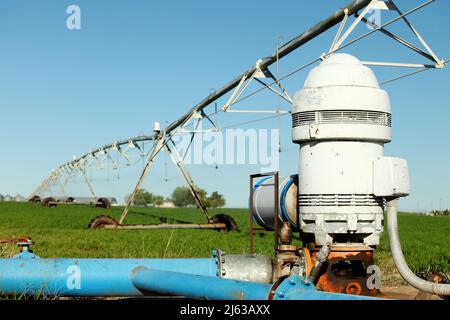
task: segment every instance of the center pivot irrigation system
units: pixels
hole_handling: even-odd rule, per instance
[[[407,160],[383,156],[384,144],[391,141],[391,109],[389,95],[379,86],[426,70],[444,68],[448,61],[439,59],[409,20],[409,16],[433,2],[427,1],[403,13],[393,1],[356,0],[277,49],[275,54],[257,61],[255,65],[206,98],[164,129],[156,125],[154,135],[129,139],[99,148],[59,167],[38,188],[32,197],[43,197],[51,184],[57,184],[62,193],[67,182],[79,172],[83,175],[92,195],[96,197],[85,173],[88,167],[103,165],[106,160],[114,163],[112,153],[117,152],[128,165],[134,163],[130,154],[132,148],[148,160],[119,221],[107,225],[112,228],[134,227],[123,223],[134,198],[159,152],[163,150],[168,152],[206,217],[208,228],[227,228],[230,220],[211,217],[177,149],[174,137],[181,134],[196,135],[199,122],[209,123],[211,131],[221,129],[213,117],[219,113],[244,112],[274,113],[273,117],[292,113],[292,141],[300,146],[299,173],[280,180],[277,172],[251,175],[250,188],[251,229],[254,221],[275,233],[275,257],[252,255],[229,255],[215,249],[211,259],[40,259],[30,251],[28,242],[21,243],[22,252],[12,259],[0,259],[0,291],[6,293],[43,294],[65,296],[138,296],[157,293],[209,299],[369,299],[385,297],[378,287],[370,285],[369,270],[373,265],[373,255],[384,227],[383,212],[387,208],[389,238],[393,259],[399,272],[408,283],[422,291],[443,296],[450,296],[450,285],[429,282],[416,276],[405,263],[398,236],[396,204],[399,198],[409,194],[409,176]],[[377,32],[386,36],[430,61],[428,64],[416,63],[363,61],[339,51]],[[282,77],[276,76],[269,70],[270,66],[337,24],[338,30],[328,52]],[[231,107],[265,89],[291,104],[291,111],[273,110],[238,110]],[[304,87],[291,98],[281,81],[319,62],[308,74]],[[413,68],[413,71],[379,83],[369,66]],[[402,21],[420,43],[421,48],[388,30],[387,26]],[[372,9],[393,11],[396,17],[378,26],[366,17]],[[362,23],[368,24],[372,30],[348,40],[355,28]],[[262,84],[261,88],[242,96],[251,82]],[[299,231],[302,246],[292,244],[292,231]],[[226,102],[218,110],[216,101],[228,94]],[[146,152],[141,145],[146,141],[152,141],[152,148]]]

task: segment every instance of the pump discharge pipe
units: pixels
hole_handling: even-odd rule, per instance
[[[168,271],[158,270],[141,267],[133,270],[132,275],[133,284],[142,291],[146,291],[164,293],[172,295],[179,295],[194,298],[199,298],[217,300],[325,300],[372,300],[377,299],[372,297],[333,293],[317,290],[315,286],[309,281],[297,275],[291,276],[278,283],[273,284],[227,279]]]
[[[450,284],[440,284],[427,281],[418,277],[411,271],[406,262],[402,251],[398,233],[397,210],[397,204],[398,198],[387,201],[387,210],[388,226],[390,246],[394,262],[401,276],[412,286],[420,290],[425,292],[442,296],[450,296]]]

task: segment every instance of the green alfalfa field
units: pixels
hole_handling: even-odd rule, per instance
[[[248,240],[249,214],[247,209],[211,209],[211,214],[225,213],[233,217],[238,225],[239,231],[221,232],[213,230],[182,230],[178,229],[154,230],[92,230],[87,228],[89,222],[95,217],[102,214],[107,214],[119,219],[122,208],[117,206],[107,210],[83,205],[60,205],[55,208],[46,208],[38,204],[28,203],[0,202],[0,239],[27,236],[32,238],[36,243],[33,247],[35,254],[43,258],[72,257],[127,258],[133,257],[137,258],[210,257],[213,248],[219,248],[226,252],[240,254],[248,253]],[[399,213],[400,237],[406,260],[414,272],[435,271],[450,274],[450,217],[440,216],[421,216],[405,213]],[[205,219],[199,210],[192,208],[165,209],[132,207],[127,217],[126,223],[145,223],[154,224],[160,222],[160,217],[166,217],[168,223],[189,222],[204,223]],[[383,285],[399,285],[403,282],[395,269],[390,254],[387,230],[384,231],[380,245],[375,253],[375,263],[381,268]],[[255,253],[260,254],[273,255],[273,234],[270,232],[256,233],[255,244]],[[19,251],[15,245],[0,245],[0,257],[10,257]]]

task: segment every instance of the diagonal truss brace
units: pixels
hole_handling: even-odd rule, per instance
[[[273,74],[268,68],[262,69],[260,65],[262,61],[261,59],[256,62],[255,66],[255,70],[250,77],[243,76],[231,95],[228,100],[222,108],[222,112],[245,112],[268,113],[272,113],[275,111],[269,110],[231,110],[230,107],[239,101],[238,99],[241,95],[247,88],[252,81],[253,80],[261,84],[278,96],[282,98],[288,102],[288,103],[292,103],[293,101],[287,91],[281,83]],[[271,86],[271,84],[267,84],[262,80],[260,80],[264,78],[271,78],[281,91],[279,91]],[[277,110],[278,113],[284,113],[281,111]]]
[[[170,141],[172,143],[173,149],[171,149],[167,143],[166,149],[169,153],[173,163],[174,163],[177,168],[179,172],[186,182],[190,191],[194,198],[197,204],[204,214],[210,224],[212,221],[207,208],[201,196],[198,191],[199,190],[195,183],[178,151],[174,142],[170,136]]]
[[[434,62],[435,62],[435,59],[429,54],[420,49],[416,46],[407,41],[399,36],[379,26],[375,23],[365,18],[362,18],[362,21],[372,28],[377,29],[382,33],[393,39],[401,44],[414,51],[420,54],[426,58]],[[358,14],[355,15],[358,16]]]
[[[345,14],[337,34],[329,51],[329,53],[336,51],[348,37],[351,34],[362,19],[373,7],[374,3],[378,2],[376,0],[372,0],[370,4],[364,8],[362,12],[353,22],[348,28],[342,36],[340,36],[341,33],[348,16],[348,9],[344,12]]]
[[[400,10],[393,0],[388,0],[391,6],[400,15],[398,16],[402,16],[402,19],[411,30],[426,49],[430,55],[434,58],[435,62],[439,64],[441,61],[436,55],[433,51],[428,45],[423,38],[419,33],[413,26]]]
[[[344,26],[347,20],[348,12],[346,12],[328,53],[322,56],[322,60],[339,50],[343,43],[355,29],[358,24],[362,22],[388,36],[408,48],[418,53],[435,63],[433,64],[416,64],[408,63],[390,62],[362,61],[366,65],[395,67],[418,68],[443,68],[445,65],[444,61],[438,58],[437,56],[423,38],[406,17],[406,14],[402,12],[394,2],[393,0],[387,0],[387,2],[376,0],[372,0],[363,10],[360,14],[355,13],[355,19],[342,36],[341,35]],[[393,10],[397,12],[399,16],[398,19],[404,20],[404,22],[413,33],[426,50],[426,52],[397,35],[387,30],[383,26],[379,26],[365,17],[371,9],[386,10]]]
[[[129,198],[125,207],[120,217],[119,221],[119,225],[122,224],[125,219],[137,193],[141,187],[144,181],[154,162],[155,158],[159,152],[163,149],[164,145],[167,143],[166,139],[165,130],[161,135],[157,137],[155,141],[151,152],[147,162],[139,179],[132,193]]]
[[[181,175],[186,182],[190,191],[192,194],[197,204],[204,214],[210,224],[212,220],[205,204],[201,196],[198,191],[198,188],[195,183],[180,155],[172,138],[172,136],[166,136],[165,131],[156,139],[148,160],[140,177],[132,193],[127,201],[127,203],[119,219],[119,225],[123,224],[123,223],[134,200],[137,193],[149,172],[158,153],[162,150],[166,150],[170,155],[173,162]],[[169,141],[173,146],[173,148],[169,147]]]

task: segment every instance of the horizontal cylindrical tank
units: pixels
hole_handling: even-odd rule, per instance
[[[272,283],[273,275],[273,269],[271,257],[260,255],[230,255],[221,253],[221,262],[219,265],[219,273],[222,278],[245,281],[250,281],[260,283]]]
[[[253,192],[253,218],[258,224],[268,230],[274,230],[274,213],[275,207],[274,190],[275,186],[273,177],[266,177],[254,185]],[[294,229],[297,225],[297,208],[298,186],[298,175],[293,175],[281,178],[279,184],[279,222],[290,222]]]

